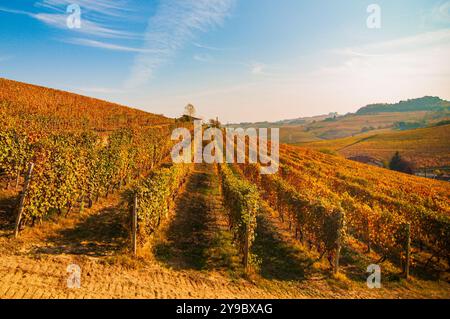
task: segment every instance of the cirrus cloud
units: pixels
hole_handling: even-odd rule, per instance
[[[234,0],[166,0],[161,2],[155,15],[150,18],[148,22],[148,27],[145,36],[145,42],[144,49],[153,53],[141,53],[136,57],[129,77],[126,82],[126,87],[136,87],[146,83],[152,76],[155,70],[175,56],[177,52],[190,40],[194,38],[197,32],[204,32],[213,27],[222,25],[234,4]]]

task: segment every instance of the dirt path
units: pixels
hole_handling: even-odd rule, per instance
[[[228,229],[227,222],[222,200],[217,172],[214,166],[203,164],[196,164],[183,193],[178,199],[175,211],[168,226],[160,231],[161,236],[154,244],[156,258],[163,263],[176,269],[215,270],[235,270],[238,266],[237,253],[232,244],[232,234]]]
[[[129,257],[127,231],[123,226],[126,213],[119,208],[119,197],[114,197],[100,202],[92,209],[53,222],[49,221],[24,231],[18,240],[12,238],[11,225],[12,217],[9,208],[11,194],[0,193],[0,298],[225,298],[229,299],[246,298],[408,298],[435,297],[448,298],[448,284],[422,283],[371,290],[361,284],[350,288],[323,280],[304,279],[301,263],[308,259],[292,246],[277,226],[268,219],[260,219],[259,233],[260,237],[255,245],[265,257],[262,262],[261,277],[244,280],[239,271],[239,260],[231,243],[232,238],[227,228],[223,210],[218,179],[213,166],[198,165],[190,176],[184,192],[180,194],[175,211],[155,246],[156,258],[136,259]],[[66,284],[69,277],[67,266],[74,263],[81,268],[80,289],[69,289]]]
[[[2,253],[0,260],[0,298],[224,298],[228,299],[251,298],[419,298],[424,297],[423,292],[405,288],[392,290],[385,289],[377,290],[371,290],[360,288],[349,290],[330,285],[324,281],[285,282],[271,281],[269,285],[260,284],[256,285],[246,280],[233,280],[223,274],[212,272],[201,272],[194,270],[177,270],[169,269],[157,263],[148,263],[131,270],[124,264],[117,262],[110,264],[103,258],[88,257],[73,255],[43,255],[29,256]],[[74,263],[81,267],[81,287],[77,289],[67,289],[67,281],[69,277],[67,266]],[[434,292],[431,287],[427,291],[426,297],[445,297],[438,291]]]

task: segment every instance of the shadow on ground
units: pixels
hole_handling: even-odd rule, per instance
[[[310,258],[298,248],[293,245],[281,237],[279,230],[272,224],[270,219],[264,215],[259,215],[257,221],[256,238],[252,249],[255,254],[261,258],[260,273],[263,278],[289,281],[292,280],[300,280],[305,279],[305,273],[306,269],[311,262]]]
[[[159,260],[174,268],[202,270],[206,268],[208,257],[206,253],[212,244],[211,240],[205,234],[208,229],[209,218],[208,213],[207,196],[205,192],[209,187],[211,175],[205,172],[195,171],[188,180],[186,185],[186,189],[176,201],[176,207],[174,216],[167,230],[166,241],[158,243],[155,247],[155,256]]]
[[[366,272],[367,267],[372,264],[377,264],[381,267],[384,280],[391,282],[399,282],[403,279],[404,275],[401,270],[402,268],[400,261],[392,257],[384,262],[380,263],[376,260],[370,258],[366,253],[358,251],[350,246],[347,245],[342,248],[341,255],[340,264],[347,277],[352,280],[362,282],[366,282],[368,277],[370,274]],[[410,267],[410,273],[414,276],[423,280],[427,280],[436,281],[445,278],[446,271],[442,264],[440,268],[435,264],[426,265],[423,263],[415,261],[414,267]],[[421,258],[422,261],[426,259]]]
[[[215,167],[207,164],[196,164],[194,172],[189,177],[184,191],[176,201],[175,212],[168,225],[154,245],[154,252],[156,259],[175,269],[214,270],[223,270],[233,275],[240,269],[240,263],[237,250],[233,245],[233,235],[229,229],[219,186],[220,182]]]
[[[126,248],[129,243],[129,233],[127,229],[127,214],[117,207],[107,207],[93,214],[81,219],[73,228],[68,228],[57,231],[55,235],[47,238],[43,246],[36,248],[32,253],[53,254],[63,254],[86,255],[94,257],[109,256]]]
[[[17,203],[17,196],[10,194],[5,194],[0,197],[0,237],[11,235],[14,229],[15,219],[15,207]]]

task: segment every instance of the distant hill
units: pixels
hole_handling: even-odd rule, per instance
[[[436,97],[427,96],[420,98],[414,99],[410,99],[406,101],[402,101],[398,103],[392,104],[371,104],[359,109],[355,114],[372,114],[376,113],[397,112],[403,112],[426,111],[437,111],[442,110],[446,108],[450,108],[450,102]]]
[[[239,127],[246,128],[251,127],[280,128],[280,140],[282,143],[302,145],[304,143],[339,139],[343,138],[363,135],[368,132],[373,134],[388,131],[407,130],[430,126],[440,122],[444,123],[450,120],[450,102],[441,99],[437,97],[422,97],[424,98],[414,99],[393,104],[375,104],[366,106],[355,113],[348,113],[344,115],[339,115],[335,113],[310,117],[301,117],[297,118],[271,122],[244,123],[227,125],[227,127]]]
[[[322,121],[328,118],[332,118],[334,116],[334,112],[333,114],[323,115],[318,115],[310,117],[299,117],[301,118],[283,120],[275,122],[274,124],[281,125],[297,125],[306,124],[319,121]]]
[[[441,124],[419,129],[403,131],[378,131],[340,139],[307,143],[302,144],[302,146],[326,152],[336,152],[348,158],[365,157],[381,162],[390,160],[397,150],[405,159],[415,164],[417,168],[450,166],[450,133],[450,125],[444,122]]]
[[[228,124],[227,127],[239,127],[243,128],[252,127],[270,127],[291,126],[304,125],[308,124],[322,121],[334,116],[335,113],[325,115],[319,115],[308,117],[300,117],[293,119],[288,119],[272,122],[267,121],[261,122],[243,122],[236,124]]]

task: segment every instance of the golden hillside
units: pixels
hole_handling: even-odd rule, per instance
[[[404,158],[413,163],[418,167],[429,167],[446,166],[450,165],[450,141],[448,137],[450,136],[450,125],[442,125],[412,130],[402,131],[385,131],[368,133],[356,136],[333,140],[308,143],[303,144],[303,146],[319,150],[329,150],[337,152],[347,158],[357,156],[368,156],[380,161],[389,161],[398,150]]]
[[[173,123],[173,120],[160,115],[153,114],[97,99],[83,96],[76,94],[53,89],[0,78],[0,115],[18,118],[18,123],[23,124],[33,122],[35,125],[36,121],[50,129],[73,129],[88,128],[100,131],[111,130],[119,128],[124,128],[159,125]]]

